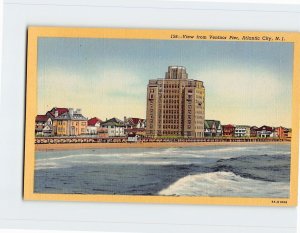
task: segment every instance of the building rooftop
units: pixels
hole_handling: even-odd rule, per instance
[[[119,119],[115,117],[113,118],[112,118],[108,120],[105,120],[107,121],[101,123],[101,126],[116,126],[123,127],[125,126],[123,121],[122,121]]]
[[[221,124],[220,121],[216,120],[205,120],[204,123],[204,128],[207,129],[211,129],[213,126],[214,123],[215,125],[216,126],[214,127],[219,128],[220,124]]]
[[[48,120],[48,116],[46,115],[37,115],[35,121],[38,122],[46,122]]]
[[[188,79],[188,74],[186,72],[186,68],[183,66],[179,66],[175,65],[177,66],[170,66],[169,65],[168,70],[165,75],[165,79]]]
[[[57,116],[61,116],[59,115],[66,113],[64,112],[68,112],[68,108],[61,108],[55,107],[53,108],[45,114],[49,114],[53,119],[55,117],[55,113],[57,113]]]
[[[96,117],[94,117],[88,120],[88,126],[95,126],[95,123],[96,125],[99,121],[101,124],[102,120]]]
[[[262,126],[258,128],[257,127],[257,131],[261,131],[264,130],[269,131],[273,131],[273,127],[268,126],[264,125]]]
[[[75,110],[72,108],[60,108],[54,107],[49,111],[45,114],[51,117],[51,119],[60,120],[87,120],[87,118],[82,115],[80,109]]]

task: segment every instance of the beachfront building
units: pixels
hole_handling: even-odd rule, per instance
[[[145,128],[126,128],[124,129],[125,135],[129,136],[127,135],[132,134],[134,134],[140,137],[144,137],[146,136],[146,132]]]
[[[175,137],[179,136],[188,137],[204,137],[205,103],[205,89],[202,81],[189,79],[185,67],[181,66],[169,66],[164,78],[149,80],[147,88],[147,104],[146,119],[147,123],[146,130],[146,135],[155,137],[160,136],[170,136]]]
[[[258,127],[257,126],[253,126],[251,127],[250,128],[250,137],[257,137],[257,131]]]
[[[276,127],[275,129],[276,135],[277,133],[278,138],[283,139],[284,139],[288,137],[288,132],[289,134],[290,129],[280,126],[281,127]]]
[[[35,119],[35,135],[38,136],[51,136],[52,134],[52,122],[51,118],[50,118],[46,115],[37,115]]]
[[[285,140],[291,141],[292,135],[292,129],[290,128],[288,128],[288,133],[287,131]]]
[[[108,129],[103,127],[99,127],[98,129],[97,127],[97,136],[100,138],[108,138],[109,137],[108,133]]]
[[[265,125],[261,126],[261,127],[257,129],[257,137],[265,138],[270,137],[274,137],[274,133],[272,132],[274,132],[273,127],[268,126]]]
[[[114,117],[101,123],[101,127],[104,128],[106,128],[108,132],[108,136],[111,137],[124,137],[125,135],[125,126],[124,122],[119,119]]]
[[[222,129],[221,122],[216,120],[205,120],[204,127],[204,136],[207,137],[217,137],[222,136]]]
[[[286,128],[281,126],[280,127],[276,127],[274,131],[275,131],[278,138],[283,139],[285,138],[285,134]]]
[[[96,135],[98,134],[98,130],[101,126],[102,120],[96,117],[94,117],[90,119],[87,122],[87,134],[92,135]]]
[[[52,131],[54,136],[78,136],[83,135],[87,133],[87,118],[82,115],[81,110],[82,109],[64,108],[57,108],[55,107],[46,113],[46,114],[53,122],[53,131]]]
[[[133,117],[124,117],[124,123],[127,129],[141,129],[146,127],[146,120],[141,118]]]
[[[290,140],[292,136],[292,129],[281,126],[277,127],[274,130],[274,134],[280,139],[286,140]]]
[[[139,135],[135,134],[137,133],[131,132],[129,134],[128,132],[127,138],[128,142],[137,142],[139,138]]]
[[[228,137],[234,137],[235,133],[235,126],[231,124],[226,124],[228,125],[224,125],[222,126],[223,136]]]
[[[141,118],[136,118],[132,117],[126,118],[128,117],[124,117],[125,130],[124,128],[125,136],[126,134],[129,138],[129,135],[135,135],[138,137],[144,137],[146,132],[146,120]]]
[[[236,125],[235,128],[234,136],[237,137],[250,137],[250,129],[251,127],[247,125]]]

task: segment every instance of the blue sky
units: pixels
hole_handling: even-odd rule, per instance
[[[206,89],[206,119],[217,119],[224,123],[259,125],[263,124],[291,126],[291,97],[293,58],[293,43],[241,42],[191,41],[108,39],[54,38],[40,38],[38,42],[38,111],[41,115],[54,106],[65,107],[81,108],[84,115],[88,117],[96,116],[102,119],[113,117],[123,118],[124,116],[145,117],[146,111],[146,88],[149,79],[164,78],[168,65],[180,65],[185,66],[190,78],[203,81]]]

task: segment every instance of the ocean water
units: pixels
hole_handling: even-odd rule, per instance
[[[91,149],[58,151],[36,152],[34,189],[36,193],[75,194],[107,194],[130,195],[157,195],[190,196],[266,197],[289,198],[290,180],[290,145],[274,144],[264,145],[246,145],[212,146],[181,148],[150,148],[106,149]]]

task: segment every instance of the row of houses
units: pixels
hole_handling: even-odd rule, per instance
[[[81,114],[81,109],[65,108],[60,108],[54,107],[44,115],[37,115],[35,121],[35,132],[36,136],[82,136],[86,135],[102,137],[120,137],[128,135],[128,134],[143,135],[145,134],[146,121],[145,119],[129,117],[130,118],[124,117],[124,121],[116,118],[107,119],[104,121],[96,117],[89,119]]]
[[[235,125],[233,124],[221,125],[221,122],[217,120],[205,120],[204,131],[204,136],[207,137],[222,137],[220,136],[227,137],[255,137],[266,138],[270,137],[284,139],[290,139],[291,137],[292,131],[290,128],[282,127],[284,126],[275,127],[264,125],[260,127],[255,126],[243,125]]]
[[[146,119],[131,117],[126,117],[122,120],[115,117],[104,121],[99,118],[95,117],[89,119],[82,114],[81,109],[65,108],[60,108],[54,107],[44,115],[37,115],[35,121],[35,132],[36,136],[95,136],[103,138],[110,137],[141,136],[146,136]],[[261,138],[274,137],[282,139],[291,139],[291,129],[282,126],[274,127],[264,125],[260,127],[245,125],[236,125],[232,124],[222,125],[220,121],[216,120],[204,120],[204,137],[259,137]]]

